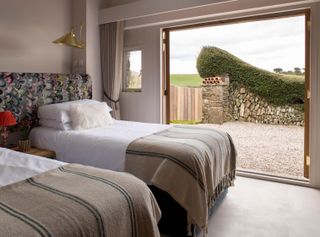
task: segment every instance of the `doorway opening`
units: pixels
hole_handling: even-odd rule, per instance
[[[163,33],[164,61],[164,81],[165,111],[167,123],[190,124],[215,128],[227,131],[233,138],[238,151],[238,157],[237,170],[246,173],[278,177],[308,182],[310,161],[309,154],[309,99],[310,95],[309,76],[309,35],[310,15],[308,10],[252,17],[164,29]]]

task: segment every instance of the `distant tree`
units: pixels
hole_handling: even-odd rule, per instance
[[[276,73],[282,73],[283,71],[283,69],[281,68],[275,68],[272,70]]]
[[[301,75],[302,73],[300,68],[299,67],[295,67],[294,69],[294,73],[297,75]]]

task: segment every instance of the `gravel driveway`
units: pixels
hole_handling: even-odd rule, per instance
[[[198,126],[212,127],[226,131],[232,136],[238,153],[237,167],[247,169],[266,172],[283,176],[292,176],[300,178],[303,178],[304,152],[304,128],[299,126],[268,125],[244,122],[228,122],[221,125],[211,124],[202,124]]]

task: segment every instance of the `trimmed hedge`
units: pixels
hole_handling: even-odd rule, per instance
[[[217,76],[229,75],[231,85],[237,87],[245,87],[253,93],[263,98],[270,103],[277,106],[289,104],[302,104],[304,101],[304,82],[288,80],[283,76],[260,69],[251,65],[222,49],[215,47],[205,46],[207,47],[203,47],[197,59],[197,68],[199,75],[203,78]]]

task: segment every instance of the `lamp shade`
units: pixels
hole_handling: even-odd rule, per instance
[[[15,118],[11,111],[4,111],[0,112],[0,126],[4,126],[2,127],[16,125],[17,123]]]
[[[54,41],[53,42],[53,43],[63,45],[65,45],[77,48],[81,48],[81,49],[85,47],[84,43],[83,43],[79,40],[78,39],[75,34],[73,30],[72,30],[65,35],[59,38]]]

